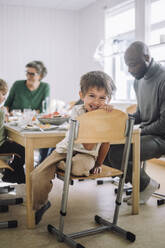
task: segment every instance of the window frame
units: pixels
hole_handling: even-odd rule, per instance
[[[110,73],[115,83],[116,79],[116,60],[117,60],[116,56],[123,56],[124,54],[124,52],[116,52],[118,53],[113,53],[106,56],[105,54],[104,59],[104,71],[108,73],[108,72],[112,72]],[[114,16],[124,12],[132,8],[136,9],[135,8],[135,2],[136,1],[132,0],[123,3],[111,9],[107,10],[106,9],[105,16],[105,21],[104,19],[105,25],[105,30],[106,30],[106,20],[107,22],[106,18],[109,18],[109,16],[113,17]],[[111,37],[107,37],[106,32],[106,31],[105,32],[105,41],[113,38],[113,42],[116,38],[116,40],[128,40],[129,44],[130,43],[135,39],[135,29],[132,30],[128,32],[122,33],[121,33],[118,35]],[[125,90],[126,98],[124,99],[117,98],[114,94],[113,98],[113,102],[124,102],[124,103],[128,102],[135,103],[136,101],[136,99],[134,95],[134,99],[128,98],[128,93],[127,86]],[[108,71],[107,72],[106,65],[106,60],[107,60],[110,59],[112,60],[111,65],[111,69]],[[132,79],[133,81],[135,80],[133,79]],[[128,75],[129,77],[129,72]],[[131,92],[131,89],[130,90]]]

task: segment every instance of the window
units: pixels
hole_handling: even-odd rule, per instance
[[[134,8],[130,8],[130,9],[123,11],[122,12],[120,8],[121,14],[120,12],[115,14],[115,12],[113,15],[113,10],[108,13],[107,13],[105,26],[106,30],[105,34],[106,38],[113,37],[129,32],[134,30],[135,28],[135,13]]]
[[[151,7],[151,25],[156,23],[160,23],[161,21],[165,21],[165,16],[164,12],[165,2],[164,0],[154,0],[153,2],[152,0]]]
[[[164,54],[165,44],[165,16],[164,14],[165,0],[151,0],[150,3],[144,0],[140,4],[136,10],[137,20],[141,18],[141,13],[138,13],[142,10],[143,4],[145,8],[148,3],[147,10],[152,12],[148,14],[150,15],[143,16],[146,22],[143,28],[137,25],[136,30],[136,38],[135,35],[135,3],[139,5],[139,0],[130,0],[111,9],[106,11],[105,16],[105,35],[104,40],[99,44],[96,56],[99,61],[104,66],[104,71],[108,73],[113,79],[117,87],[117,90],[113,100],[120,101],[135,101],[136,99],[135,94],[133,88],[133,82],[134,80],[131,76],[127,71],[127,67],[124,61],[124,53],[127,47],[138,37],[142,40],[148,38],[148,33],[150,38],[149,43],[150,48],[152,57],[163,64],[165,64],[165,58]],[[143,32],[148,26],[149,19],[146,20],[150,16],[150,30],[147,30],[147,33],[139,32],[141,28]],[[145,15],[145,10],[143,14]]]
[[[151,3],[151,32],[150,37],[151,53],[155,60],[165,63],[165,59],[164,52],[165,46],[160,43],[164,43],[165,41],[165,17],[164,13],[165,1],[163,0],[153,0]],[[160,45],[156,45],[156,44],[160,44]]]
[[[134,4],[131,0],[131,3],[120,6],[111,10],[106,12],[105,19],[105,31],[104,54],[104,69],[113,79],[116,85],[117,89],[116,93],[113,99],[119,101],[130,101],[135,100],[135,96],[133,88],[133,82],[134,80],[132,76],[128,73],[127,68],[124,61],[124,52],[130,43],[134,40],[135,32],[134,33],[135,27],[135,13]]]

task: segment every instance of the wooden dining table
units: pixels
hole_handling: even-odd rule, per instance
[[[63,139],[65,135],[65,131],[54,130],[41,132],[42,131],[28,131],[22,130],[18,127],[7,124],[5,126],[7,133],[8,138],[25,147],[25,151],[26,185],[26,210],[27,226],[30,230],[35,227],[35,223],[34,212],[32,209],[32,194],[30,176],[31,171],[34,169],[34,149],[44,148],[55,147],[57,143]],[[133,199],[132,210],[132,214],[139,214],[139,189],[140,155],[140,134],[139,129],[135,129],[133,132],[132,142],[133,146],[133,193],[132,195]]]
[[[5,126],[7,133],[8,138],[25,147],[25,155],[26,183],[26,197],[27,225],[28,228],[34,228],[35,224],[34,211],[32,211],[32,200],[31,187],[30,174],[31,172],[34,168],[34,151],[35,149],[44,148],[55,147],[57,143],[63,139],[65,135],[65,131],[56,131],[56,130],[40,132],[42,131],[29,131],[21,130],[19,127],[15,126],[11,126],[9,124],[5,125]]]

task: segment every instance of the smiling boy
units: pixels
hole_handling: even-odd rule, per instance
[[[36,210],[36,224],[39,223],[44,212],[50,207],[50,203],[48,200],[48,195],[52,187],[52,183],[51,181],[54,177],[56,171],[56,167],[60,168],[65,170],[65,161],[66,157],[69,138],[69,132],[67,132],[66,136],[61,142],[56,145],[56,149],[31,173],[32,185],[33,209]],[[103,109],[109,113],[113,107],[108,104],[115,89],[115,86],[111,78],[105,73],[101,71],[93,71],[87,73],[81,77],[80,84],[80,90],[79,94],[81,99],[84,103],[80,105],[75,106],[72,111],[71,118],[74,119],[83,113],[93,111],[99,109]],[[109,149],[110,144],[108,143],[96,144],[74,144],[74,149],[72,160],[72,174],[78,176],[87,176],[91,173],[101,173],[101,166]]]

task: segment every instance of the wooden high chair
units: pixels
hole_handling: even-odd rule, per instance
[[[103,110],[98,110],[86,113],[78,117],[77,120],[71,120],[69,135],[69,141],[67,158],[66,163],[66,170],[64,173],[60,172],[57,172],[58,175],[63,176],[64,174],[64,182],[62,199],[61,204],[59,229],[51,225],[48,225],[48,231],[55,234],[60,242],[65,242],[71,247],[83,248],[84,246],[74,241],[75,238],[79,238],[87,235],[96,234],[106,230],[112,231],[118,233],[131,242],[135,242],[135,235],[132,233],[123,229],[117,225],[119,210],[120,204],[121,206],[123,188],[126,174],[127,170],[128,160],[132,135],[134,120],[131,116],[128,118],[127,114],[119,110],[114,109],[109,113]],[[114,212],[113,221],[111,222],[108,221],[99,216],[95,215],[95,220],[97,224],[100,224],[100,226],[95,228],[82,231],[76,233],[66,234],[64,232],[64,219],[66,215],[67,211],[67,204],[69,189],[69,184],[71,180],[82,178],[88,179],[89,178],[94,178],[111,177],[113,176],[120,176],[120,179],[116,201],[116,206]],[[102,166],[102,173],[95,175],[92,174],[88,177],[77,177],[71,176],[71,164],[73,149],[74,142],[79,143],[101,143],[108,142],[114,144],[125,143],[121,167],[121,170],[114,169],[110,167],[106,166]]]

